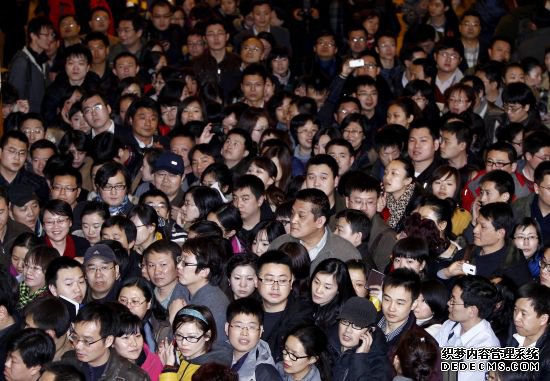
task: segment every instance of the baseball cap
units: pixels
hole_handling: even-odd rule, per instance
[[[163,152],[155,163],[154,166],[154,172],[161,171],[159,170],[164,170],[173,174],[182,175],[184,172],[184,166],[183,159],[178,155],[172,152]]]
[[[97,244],[92,246],[87,249],[84,255],[84,264],[88,263],[91,260],[95,258],[99,258],[107,262],[113,262],[118,265],[118,261],[114,252],[108,245],[104,244]]]

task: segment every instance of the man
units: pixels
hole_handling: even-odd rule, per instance
[[[313,323],[313,307],[311,302],[302,298],[297,298],[292,292],[294,277],[292,270],[292,262],[289,256],[279,250],[272,250],[265,253],[261,256],[257,264],[258,290],[261,299],[264,315],[264,330],[261,336],[269,345],[276,361],[282,360],[283,339],[291,329],[299,325]]]
[[[327,154],[333,157],[336,161],[338,165],[338,176],[340,177],[351,169],[355,159],[354,155],[354,151],[352,145],[346,140],[342,138],[338,138],[336,139],[332,139],[325,147]]]
[[[413,61],[409,69],[410,73],[410,80],[421,80],[425,81],[430,84],[434,83],[437,72],[437,67],[436,69],[435,64],[432,59],[426,58],[418,58]]]
[[[110,116],[111,112],[111,108],[106,99],[103,95],[97,92],[91,92],[91,93],[84,95],[81,100],[83,117],[92,128],[91,135],[92,139],[99,134],[105,132],[109,132],[120,137],[121,133],[119,127],[116,126],[113,120]]]
[[[392,79],[392,86],[393,90],[396,95],[401,95],[404,89],[408,83],[414,79],[412,76],[412,68],[413,62],[419,59],[426,59],[427,55],[423,49],[417,46],[416,47],[406,48],[402,48],[399,53],[399,61],[402,63],[401,68]]]
[[[349,46],[349,58],[354,59],[360,58],[362,54],[367,48],[367,32],[362,26],[358,24],[351,27],[348,31],[348,37],[347,41]]]
[[[91,302],[80,309],[72,326],[68,338],[75,349],[68,352],[63,356],[63,360],[75,366],[81,371],[88,376],[87,380],[96,381],[107,379],[113,380],[118,379],[142,381],[149,380],[147,373],[138,366],[121,357],[115,350],[111,350],[114,340],[115,326],[116,322],[112,311],[107,305],[95,302]]]
[[[341,124],[344,118],[352,114],[359,114],[361,111],[361,105],[358,99],[348,96],[343,96],[336,105],[334,114],[334,118],[338,124]]]
[[[408,149],[408,154],[414,167],[416,181],[425,188],[432,175],[433,171],[442,164],[442,163],[437,153],[440,143],[438,129],[423,123],[412,123],[409,128]]]
[[[492,313],[497,302],[497,291],[494,285],[484,277],[475,275],[460,277],[452,289],[451,296],[448,302],[449,318],[442,326],[435,338],[438,342],[440,347],[454,347],[479,348],[500,347],[500,343],[487,319]],[[462,381],[469,380],[480,381],[485,380],[485,372],[461,371],[458,375],[458,380]],[[486,362],[487,360],[476,360],[480,362]],[[468,356],[465,361],[469,360]]]
[[[8,78],[8,82],[15,87],[21,99],[29,100],[29,111],[34,112],[40,112],[42,103],[48,82],[46,63],[49,60],[45,53],[55,38],[55,30],[51,21],[46,17],[37,17],[30,20],[27,26],[27,37],[28,45],[16,53],[9,65]]]
[[[409,331],[420,331],[421,329],[416,324],[416,320],[413,311],[417,305],[420,292],[420,279],[418,275],[411,270],[403,268],[404,269],[398,269],[387,275],[384,279],[382,290],[382,315],[377,324],[384,334],[388,345],[388,355],[392,360],[400,340],[403,335]]]
[[[28,230],[33,231],[38,235],[42,235],[42,227],[39,221],[40,207],[38,198],[32,190],[23,185],[12,185],[8,191],[9,205],[9,218],[18,223],[17,226],[20,227],[24,224],[23,230],[17,228],[14,234],[15,236],[24,231]],[[8,228],[10,224],[8,221]]]
[[[31,188],[43,203],[48,200],[48,187],[45,179],[24,169],[28,150],[29,143],[26,135],[19,131],[11,130],[4,133],[0,141],[0,186],[8,187],[17,184],[22,184]]]
[[[386,116],[382,106],[382,99],[380,95],[379,87],[375,77],[363,75],[355,78],[354,82],[355,88],[352,96],[359,100],[361,107],[361,114],[367,117],[367,141],[371,140],[370,137],[373,131],[374,131],[380,126],[385,124]],[[350,141],[356,150],[360,147]],[[345,136],[345,129],[343,133],[345,139],[350,140],[352,139]]]
[[[146,40],[155,40],[160,42],[166,54],[169,64],[174,65],[182,58],[181,45],[182,47],[184,41],[182,32],[177,26],[172,24],[170,20],[173,14],[173,6],[166,0],[155,0],[150,4],[149,11],[151,17],[150,22],[145,34]]]
[[[341,60],[338,54],[338,48],[335,35],[331,32],[327,31],[322,31],[317,37],[314,47],[313,46],[314,55],[312,59],[305,62],[304,66],[302,69],[303,74],[308,74],[308,75],[325,77],[326,79],[331,80],[338,75],[341,64]]]
[[[498,110],[502,111],[503,104],[502,97],[502,74],[503,64],[492,61],[485,64],[478,65],[475,70],[475,75],[482,80],[485,90],[486,98],[490,106],[493,106]],[[486,121],[486,126],[492,125]]]
[[[440,154],[441,158],[446,160],[450,166],[459,170],[463,185],[471,177],[472,173],[478,170],[475,160],[471,154],[470,149],[473,138],[471,129],[467,124],[461,121],[454,121],[443,124],[440,128]]]
[[[121,16],[118,21],[117,31],[120,42],[111,47],[109,54],[109,62],[112,63],[115,57],[122,52],[129,52],[139,58],[141,57],[142,53],[143,44],[141,40],[144,30],[144,20],[138,13],[129,11]]]
[[[29,113],[23,114],[19,120],[19,130],[25,134],[29,140],[29,144],[31,145],[39,140],[44,139],[46,130],[44,124],[44,119],[40,114],[31,112]]]
[[[264,104],[264,88],[267,75],[265,68],[259,64],[253,64],[245,68],[242,73],[240,88],[243,95],[243,102],[249,106],[263,108]]]
[[[56,145],[52,142],[45,139],[41,139],[32,144],[31,145],[29,151],[33,173],[41,177],[45,177],[44,172],[47,163],[49,158],[57,154],[57,149]]]
[[[514,213],[515,221],[519,223],[524,217],[532,217],[538,222],[541,229],[544,246],[550,245],[550,161],[544,161],[537,166],[534,173],[534,193],[517,200],[512,205]]]
[[[153,169],[153,185],[158,189],[165,193],[169,200],[171,208],[179,208],[183,205],[185,192],[181,189],[181,185],[185,178],[184,164],[181,156],[172,152],[163,152],[159,158],[155,163]]]
[[[445,39],[437,43],[434,49],[434,57],[436,64],[437,72],[435,82],[435,96],[436,102],[443,103],[445,102],[444,94],[447,89],[462,79],[463,75],[459,68],[461,62],[464,55],[464,49],[461,42],[453,39]]]
[[[465,274],[464,263],[472,265],[476,275],[480,275],[489,278],[494,275],[506,276],[517,286],[527,283],[531,278],[525,257],[511,244],[507,238],[513,230],[513,217],[511,208],[508,204],[500,202],[486,204],[480,208],[473,234],[475,247],[462,250],[456,254],[451,265],[441,270],[436,274],[442,279],[448,279]]]
[[[64,302],[69,309],[69,313],[72,321],[78,311],[79,305],[83,302],[86,295],[87,285],[84,272],[80,263],[74,259],[62,256],[53,260],[47,268],[45,275],[46,283],[51,294]]]
[[[305,186],[308,188],[318,189],[324,192],[328,198],[330,205],[330,215],[332,216],[345,208],[345,203],[343,198],[337,193],[336,189],[339,179],[339,169],[337,161],[333,157],[328,154],[319,154],[309,159],[307,164],[305,173],[306,177]],[[330,230],[333,231],[336,223],[332,217],[329,226]]]
[[[63,354],[73,349],[67,337],[67,332],[70,326],[70,315],[64,303],[60,300],[54,297],[46,297],[42,298],[37,298],[27,306],[25,307],[24,316],[26,328],[38,328],[44,331],[53,339],[55,346],[55,352],[54,361],[60,361]]]
[[[53,359],[56,348],[53,339],[42,330],[33,328],[28,328],[21,331],[10,340],[7,347],[8,355],[5,362],[5,366],[4,375],[7,381],[37,381],[40,377],[42,367]]]
[[[113,67],[112,72],[119,82],[120,81],[126,78],[131,78],[137,76],[140,69],[137,57],[131,53],[127,52],[122,52],[115,57],[113,61]]]
[[[61,168],[57,171],[54,174],[50,181],[51,186],[50,189],[50,199],[58,199],[68,203],[74,211],[78,201],[79,196],[82,190],[82,175],[77,169],[71,168]],[[77,219],[79,219],[79,215]]]
[[[368,243],[368,254],[362,258],[368,266],[382,272],[386,268],[390,261],[390,254],[396,241],[396,234],[384,221],[377,211],[377,206],[381,192],[380,181],[371,176],[360,173],[347,181],[344,188],[346,208],[359,210],[365,213],[369,219],[371,224]]]
[[[110,42],[108,37],[102,32],[91,32],[84,38],[84,43],[90,51],[92,56],[92,60],[90,64],[90,71],[98,75],[100,79],[100,87],[105,94],[111,91],[114,85],[115,81],[113,72],[109,68],[107,58],[109,54],[109,50]],[[101,18],[104,16],[95,16]]]
[[[246,38],[243,42],[241,46],[240,52],[241,64],[241,69],[245,68],[252,64],[257,64],[261,62],[264,52],[264,47],[262,42],[259,38],[252,36]]]
[[[545,161],[550,161],[550,133],[546,130],[538,130],[540,131],[535,131],[525,136],[523,143],[523,152],[525,156],[525,164],[521,172],[530,183],[534,182],[534,172],[539,164]]]
[[[380,75],[386,80],[392,91],[394,91],[393,87],[394,79],[399,76],[401,70],[397,60],[396,39],[394,35],[388,32],[383,32],[377,37],[375,49],[379,56],[381,65]]]
[[[488,50],[488,61],[494,61],[498,62],[505,63],[509,62],[512,54],[512,44],[507,37],[501,36],[494,36],[491,40]]]
[[[550,289],[540,284],[532,282],[521,287],[517,290],[514,312],[514,325],[516,332],[509,340],[506,346],[510,347],[525,348],[534,347],[539,349],[539,369],[538,374],[541,379],[546,379],[550,374],[549,360],[550,356],[550,344],[548,336],[548,328],[550,320]]]
[[[192,29],[187,36],[186,41],[187,53],[184,58],[187,61],[192,61],[200,57],[204,54],[205,50],[205,46],[206,44],[205,39],[204,32],[197,29]]]
[[[213,19],[206,22],[205,33],[205,39],[207,48],[202,56],[193,61],[193,69],[197,76],[199,83],[203,84],[208,81],[215,81],[223,89],[224,99],[230,99],[239,87],[240,57],[234,53],[226,50],[228,40],[230,36],[227,32],[223,23],[216,19]]]
[[[479,62],[482,57],[484,49],[481,45],[479,37],[481,32],[481,17],[477,11],[469,10],[462,15],[459,27],[460,37],[464,50],[464,56],[468,70],[471,73]]]
[[[182,158],[184,167],[184,178],[182,184],[182,190],[187,191],[191,185],[198,180],[193,173],[193,168],[190,161],[190,153],[196,143],[195,137],[189,131],[178,131],[172,133],[169,145],[170,151],[178,155]]]
[[[105,244],[99,243],[88,248],[84,255],[84,267],[89,288],[87,299],[88,302],[93,301],[99,301],[104,302],[117,300],[116,299],[120,286],[120,271],[119,262],[115,254],[111,248]]]
[[[114,31],[114,27],[111,26],[111,22],[112,22],[110,10],[102,6],[98,6],[91,9],[90,13],[89,26],[91,31],[89,34],[101,33],[105,35],[108,39],[109,45],[114,45],[119,42],[118,38],[112,34]]]
[[[283,243],[290,242],[299,242],[307,249],[311,262],[310,271],[311,273],[322,260],[330,258],[336,258],[346,261],[352,259],[360,259],[360,255],[355,247],[342,238],[334,235],[327,226],[330,213],[330,205],[329,200],[325,193],[318,189],[303,189],[298,192],[292,208],[290,233],[279,237],[270,244],[269,249],[278,249]]]

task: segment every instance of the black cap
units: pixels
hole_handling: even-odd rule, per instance
[[[179,155],[172,152],[163,152],[154,164],[153,169],[154,167],[154,172],[164,170],[170,173],[178,175],[184,175],[184,166],[183,159]]]
[[[37,195],[35,194],[30,186],[21,184],[13,184],[9,186],[8,192],[8,196],[9,202],[16,206],[21,207],[30,201],[33,200],[39,201]]]
[[[371,326],[376,322],[377,312],[372,302],[365,298],[359,297],[350,297],[344,304],[338,317],[338,319],[348,320],[353,324],[363,328]]]
[[[117,258],[114,252],[108,245],[104,244],[97,244],[92,246],[87,249],[84,255],[84,264],[88,263],[91,259],[98,257],[102,259],[107,262],[115,262],[113,263],[118,264]]]

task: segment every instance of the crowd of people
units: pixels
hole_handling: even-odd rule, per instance
[[[17,37],[5,45],[13,50],[1,89],[3,130],[0,140],[0,369],[0,381],[192,380],[197,381],[325,381],[550,380],[550,144],[549,83],[550,61],[550,0],[511,4],[482,0],[470,4],[448,0],[406,1],[398,6],[390,1],[305,1],[292,4],[276,0],[130,1],[61,2],[40,0],[36,16],[26,22],[26,44],[13,49]]]

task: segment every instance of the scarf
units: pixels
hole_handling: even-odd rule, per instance
[[[22,309],[29,303],[38,297],[47,292],[47,286],[43,286],[36,291],[32,292],[29,286],[23,281],[19,285],[19,298],[17,306],[18,309]]]
[[[70,234],[69,233],[66,237],[66,244],[64,253],[61,255],[63,256],[71,258],[75,258],[76,254],[76,248],[74,240]],[[48,236],[45,236],[45,241],[46,245],[50,247],[54,247]]]
[[[124,198],[123,202],[118,206],[109,206],[109,214],[112,216],[121,215],[125,215],[127,210],[130,203],[130,201],[128,196],[127,194]],[[104,202],[101,198],[99,194],[98,194],[95,201]]]
[[[413,194],[415,187],[416,186],[412,183],[406,187],[405,191],[402,196],[398,199],[394,198],[393,194],[388,194],[387,199],[387,207],[390,212],[390,216],[387,223],[393,229],[395,229],[403,216]]]

